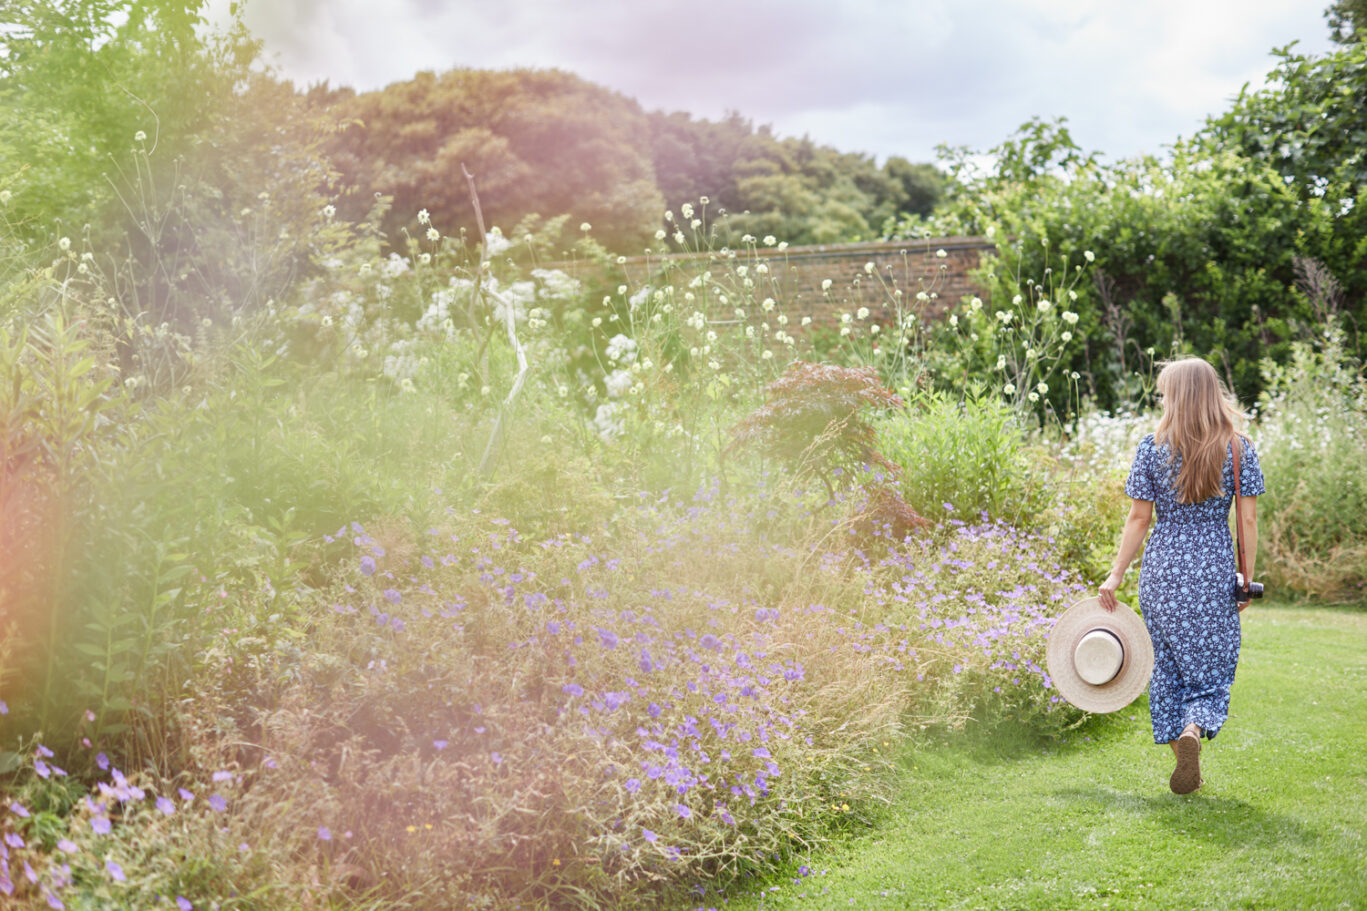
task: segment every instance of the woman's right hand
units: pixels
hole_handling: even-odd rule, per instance
[[[1116,593],[1123,581],[1123,576],[1113,572],[1099,588],[1098,592],[1101,605],[1108,611],[1114,611],[1118,605]]]

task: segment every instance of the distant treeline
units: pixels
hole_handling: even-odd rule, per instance
[[[559,70],[452,70],[439,75],[427,72],[372,92],[316,87],[307,95],[314,108],[335,118],[342,126],[326,148],[348,191],[338,204],[341,215],[360,220],[372,206],[377,193],[394,201],[381,223],[392,243],[402,246],[402,230],[416,231],[418,211],[425,209],[446,234],[476,227],[461,164],[475,174],[486,223],[509,230],[528,216],[569,216],[564,232],[573,236],[584,221],[607,248],[627,252],[676,243],[652,237],[665,225],[662,212],[689,202],[726,243],[745,234],[772,235],[792,243],[827,243],[878,237],[890,221],[929,214],[942,192],[944,177],[934,166],[892,157],[880,167],[870,155],[842,152],[804,138],[781,138],[735,113],[715,122],[681,113],[648,112],[630,98]]]

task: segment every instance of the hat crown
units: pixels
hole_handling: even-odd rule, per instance
[[[1086,633],[1080,640],[1074,650],[1074,666],[1079,677],[1087,683],[1096,686],[1107,683],[1116,677],[1124,663],[1124,648],[1118,637],[1108,629],[1093,629]]]

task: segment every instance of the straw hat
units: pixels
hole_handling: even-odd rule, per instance
[[[1113,613],[1103,607],[1096,596],[1078,601],[1059,617],[1049,637],[1047,648],[1047,669],[1061,695],[1074,706],[1092,713],[1107,713],[1126,707],[1144,690],[1149,681],[1154,661],[1153,647],[1145,625],[1139,615],[1121,602]]]

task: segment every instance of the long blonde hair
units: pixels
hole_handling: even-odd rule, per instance
[[[1223,493],[1223,468],[1227,444],[1242,427],[1244,418],[1235,397],[1228,391],[1212,366],[1199,357],[1186,357],[1165,363],[1157,379],[1157,390],[1163,400],[1163,412],[1155,434],[1157,444],[1167,443],[1173,458],[1180,455],[1182,460],[1176,486],[1178,501],[1182,503],[1196,503]]]

